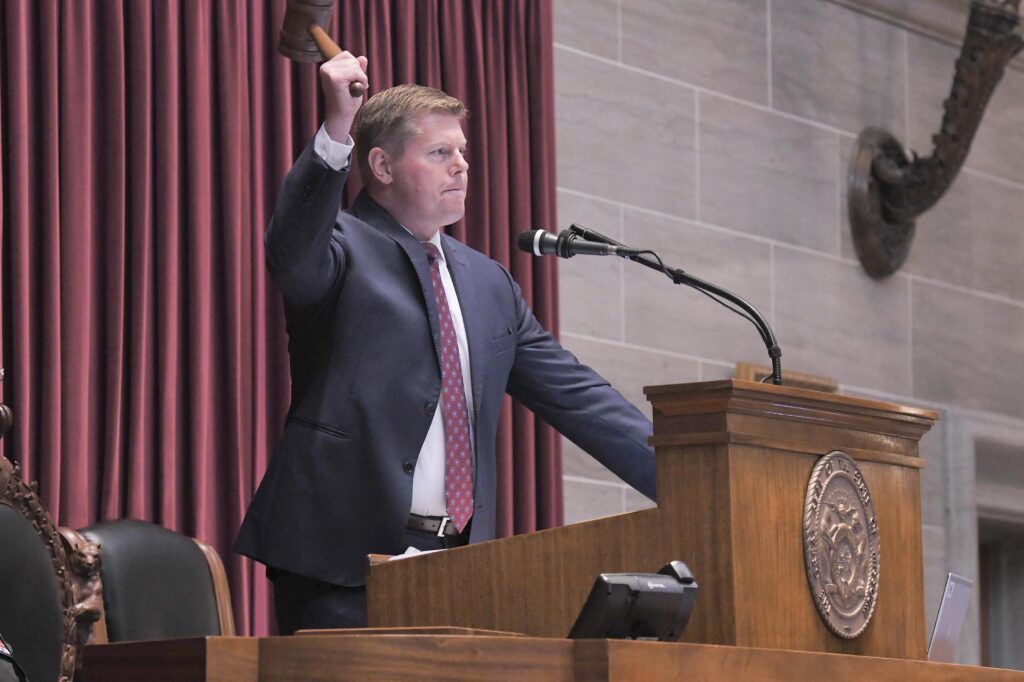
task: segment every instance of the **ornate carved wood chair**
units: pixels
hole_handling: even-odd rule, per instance
[[[223,565],[215,550],[206,544],[154,524],[137,520],[125,519],[100,523],[80,531],[81,536],[99,547],[104,614],[94,632],[93,643],[165,639],[217,635],[234,636],[234,627],[229,590]]]
[[[28,486],[20,479],[18,467],[0,456],[0,630],[28,678],[34,682],[70,681],[74,674],[77,651],[76,636],[76,610],[66,554],[56,527],[33,486]]]

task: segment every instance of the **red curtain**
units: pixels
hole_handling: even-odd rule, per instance
[[[268,590],[260,569],[230,552],[232,540],[281,430],[290,389],[281,303],[264,270],[262,235],[283,175],[319,126],[321,108],[316,66],[292,63],[275,52],[285,1],[255,3],[238,0],[5,0],[0,11],[0,182],[0,293],[4,400],[15,412],[15,426],[2,443],[6,455],[22,463],[24,478],[39,480],[41,496],[60,524],[78,528],[108,518],[144,518],[213,543],[226,560],[240,633],[265,634],[270,626]],[[437,86],[463,99],[472,111],[466,127],[473,155],[467,217],[452,234],[510,267],[542,322],[556,330],[555,265],[512,250],[518,231],[555,224],[551,5],[544,0],[341,0],[328,29],[343,47],[368,57],[371,93],[402,81]],[[529,532],[561,523],[561,468],[558,438],[524,409],[506,402],[499,438],[499,533]]]

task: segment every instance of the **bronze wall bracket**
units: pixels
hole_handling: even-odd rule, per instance
[[[916,218],[937,203],[955,179],[966,157],[987,105],[1010,60],[1024,47],[1024,39],[1017,33],[1019,0],[972,0],[966,36],[956,67],[951,93],[944,103],[944,114],[939,132],[933,136],[934,149],[930,156],[920,159],[915,152],[910,157],[893,134],[878,128],[865,128],[856,141],[848,174],[848,208],[854,245],[862,265],[872,277],[883,278],[898,270],[907,258],[914,234]]]

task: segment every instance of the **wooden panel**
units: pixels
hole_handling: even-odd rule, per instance
[[[371,637],[329,636],[283,637],[262,639],[260,643],[260,682],[309,682],[347,680],[400,682],[406,680],[444,680],[448,681],[481,680],[567,682],[574,679],[572,642],[568,640],[504,637],[417,636],[399,635]]]
[[[735,643],[737,635],[735,622],[737,592],[744,593],[735,583],[732,532],[733,519],[729,493],[730,462],[726,446],[696,446],[694,447],[657,449],[659,511],[662,515],[657,524],[662,530],[661,542],[671,558],[685,561],[690,568],[699,586],[698,598],[684,637],[687,642]]]
[[[936,418],[936,413],[877,401],[731,380],[645,389],[654,406],[658,508],[398,561],[370,565],[368,580],[369,623],[373,626],[447,625],[521,632],[534,636],[565,637],[599,572],[654,572],[670,560],[685,560],[700,585],[700,594],[684,641],[917,658],[924,656],[918,440]],[[802,529],[806,484],[817,458],[836,447],[857,456],[874,498],[880,526],[882,559],[878,602],[872,622],[859,638],[850,642],[832,635],[821,621],[811,600],[803,562]],[[718,425],[721,438],[707,439],[709,425]]]
[[[373,565],[368,576],[368,610],[370,626],[446,625],[527,633],[534,636],[566,637],[598,573],[622,571],[655,572],[671,559],[660,549],[661,533],[657,521],[657,509],[636,512],[531,534]]]
[[[255,680],[258,672],[258,642],[254,638],[234,637],[221,637],[219,638],[206,638],[207,650],[205,673],[207,682],[249,682]]]
[[[917,443],[938,416],[935,412],[877,401],[799,389],[731,380],[670,386],[645,387],[645,393],[653,405],[655,433],[659,436],[721,431],[764,439],[811,444],[820,448],[848,447],[907,456],[917,456]]]
[[[344,636],[417,635],[448,635],[471,636],[492,636],[515,637],[523,636],[522,633],[518,633],[490,630],[444,626],[433,626],[431,627],[410,627],[376,628],[371,627],[355,628],[308,629],[295,632],[295,636]]]
[[[736,644],[787,649],[808,649],[827,650],[829,634],[819,619],[810,596],[804,567],[802,529],[806,483],[817,458],[803,454],[744,447],[734,449],[730,495],[735,519],[733,538],[737,589],[737,632]]]
[[[223,564],[216,550],[211,546],[193,537],[193,540],[202,552],[207,562],[210,571],[217,606],[220,635],[227,637],[235,636],[234,620],[231,605],[230,589]]]
[[[797,453],[771,452],[761,448],[737,448],[733,453],[732,497],[734,524],[735,581],[738,587],[736,644],[785,649],[798,649],[919,659],[925,656],[919,498],[917,470],[874,463],[860,463],[860,468],[871,491],[879,523],[881,542],[881,564],[878,599],[871,623],[861,636],[851,641],[835,637],[823,626],[810,595],[804,564],[802,529],[806,483],[818,458]]]
[[[831,682],[958,682],[965,681],[988,682],[1024,682],[1024,672],[967,666],[870,657],[721,646],[596,640],[578,642],[575,653],[578,669],[587,671],[588,677],[577,676],[578,680],[626,682],[645,682],[662,679],[684,679],[688,682],[717,682],[721,680],[827,680]]]
[[[212,638],[94,645],[86,648],[84,678],[89,682],[156,682],[168,679],[189,682],[279,682],[332,680],[475,680],[615,682],[685,679],[689,682],[720,680],[760,680],[827,679],[831,682],[893,681],[900,682],[930,681],[1024,682],[1024,672],[873,657],[707,645],[620,641],[390,634],[386,635],[342,635],[263,638]]]
[[[776,405],[791,412],[797,408],[813,409],[840,414],[871,416],[893,419],[910,423],[923,423],[932,421],[937,418],[937,413],[932,410],[912,407],[871,399],[822,392],[798,388],[732,379],[645,387],[644,392],[650,401],[680,404],[691,402],[723,405],[741,400],[768,405]],[[924,423],[924,432],[929,428]]]
[[[837,444],[833,441],[822,443],[814,443],[791,440],[780,440],[738,433],[722,432],[704,432],[700,433],[670,434],[649,437],[649,443],[654,446],[709,444],[731,444],[760,445],[780,450],[785,450],[821,456],[834,449],[841,449],[855,460],[880,462],[900,466],[916,468],[925,468],[926,462],[917,455],[912,456],[900,455],[873,450],[869,450]],[[371,563],[374,557],[378,557],[383,555],[371,555]]]
[[[256,638],[227,637],[210,637],[177,640],[130,642],[87,646],[84,652],[83,677],[90,682],[258,682],[258,668],[259,642]]]

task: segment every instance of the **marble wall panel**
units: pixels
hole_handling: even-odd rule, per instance
[[[906,40],[904,31],[882,21],[821,0],[780,0],[772,3],[771,16],[772,103],[775,108],[856,134],[866,126],[879,126],[889,130],[902,139],[905,131]]]
[[[829,0],[836,3],[849,6],[854,9],[880,14],[904,26],[911,26],[919,30],[951,40],[958,40],[962,38],[967,19],[970,0],[929,0],[925,3],[918,0]]]
[[[904,395],[911,393],[908,280],[899,274],[881,282],[870,279],[858,265],[781,247],[775,250],[775,296],[777,316],[776,332],[782,349],[784,368],[824,375],[844,383]]]
[[[904,267],[907,272],[973,289],[1024,300],[1024,229],[1024,188],[1006,184],[962,171],[954,184],[936,206],[919,218],[910,255]]]
[[[1013,181],[1024,184],[1024,137],[1021,133],[1021,124],[1024,119],[1024,72],[1020,69],[1007,69],[987,107],[981,124],[974,139],[966,166]]]
[[[692,89],[561,49],[555,48],[557,165],[558,179],[560,187],[685,217],[694,215],[696,180],[694,144],[695,136],[695,96]]]
[[[553,24],[554,40],[556,44],[567,46],[616,61],[619,57],[619,0],[556,0],[553,4]]]
[[[760,104],[768,104],[767,27],[767,0],[646,0],[642,2],[624,2],[622,6],[622,60],[632,66]]]
[[[562,440],[563,448],[563,475],[570,477],[580,477],[595,481],[619,484],[623,482],[617,476],[569,440],[563,436]],[[569,491],[565,490],[567,496]]]
[[[564,482],[564,517],[566,525],[593,519],[623,513],[623,486],[605,484],[567,478]]]
[[[710,381],[736,378],[736,363],[722,363],[705,361],[701,361],[700,366],[700,381]],[[758,363],[766,366],[770,365],[770,359],[765,357],[763,362]]]
[[[947,446],[946,472],[947,512],[945,527],[945,563],[949,570],[964,576],[978,584],[979,578],[979,517],[977,507],[975,479],[976,468],[975,451],[975,440],[979,433],[989,431],[988,420],[977,421],[975,417],[965,414],[958,410],[949,410],[946,430]],[[971,599],[957,647],[959,661],[974,664],[980,664],[981,637],[980,633],[981,611],[979,599]]]
[[[673,284],[662,274],[631,263],[625,274],[626,342],[648,346],[663,350],[731,363],[739,361],[768,362],[767,352],[755,328],[746,320],[718,305],[692,288]],[[644,212],[627,210],[625,214],[625,241],[631,245],[655,250],[667,265],[682,269],[694,276],[726,288],[754,305],[767,319],[771,320],[771,246],[764,242]]]
[[[836,133],[743,104],[701,93],[699,97],[699,216],[702,221],[830,253],[837,253],[839,248],[838,225],[839,179],[837,168],[839,137]]]
[[[944,590],[948,569],[945,550],[945,531],[943,526],[926,525],[922,526],[923,563],[924,573],[923,581],[924,601],[924,613],[926,633],[930,637]]]
[[[955,416],[959,409],[1024,418],[1024,307],[1008,299],[1024,298],[1022,279],[1013,276],[1024,258],[1016,231],[1024,204],[1017,192],[1024,183],[1024,72],[1012,68],[997,89],[962,174],[942,203],[919,219],[917,241],[904,271],[879,283],[868,278],[856,262],[846,216],[846,174],[853,138],[867,125],[880,125],[923,154],[930,151],[930,136],[937,131],[958,50],[867,16],[876,5],[897,5],[933,18],[961,0],[943,0],[934,8],[904,0],[872,0],[867,11],[855,0],[749,0],[744,18],[733,15],[739,0],[555,0],[557,122],[561,216],[565,222],[588,220],[607,234],[621,214],[623,242],[657,247],[668,263],[723,285],[754,302],[773,322],[784,352],[783,367],[831,376],[848,388],[906,403],[913,395]],[[732,376],[735,360],[768,361],[751,326],[691,290],[674,286],[658,274],[621,261],[616,275],[604,264],[575,259],[561,263],[563,341],[647,410],[637,378],[647,371],[687,381]],[[939,423],[923,440],[922,500],[925,618],[930,633],[947,569],[970,573],[977,564],[977,512],[972,459],[966,463],[957,435]],[[565,451],[567,519],[576,521],[647,506],[649,502],[567,441]],[[826,157],[792,131],[813,127],[809,137],[831,136],[837,150],[825,170]],[[978,660],[977,608],[964,629],[966,660]],[[807,178],[773,177],[794,165],[815,169]],[[731,174],[729,155],[742,153],[756,162]],[[828,221],[840,232],[829,242],[810,226]],[[767,82],[759,82],[758,50],[768,50]],[[833,184],[833,216],[825,218],[826,176]],[[767,43],[761,43],[756,23],[766,8]],[[787,221],[785,199],[796,205],[794,220]],[[692,48],[703,52],[703,59],[681,59]]]
[[[981,124],[974,139],[965,166],[1020,183],[1024,183],[1024,137],[1021,133],[1021,123],[1024,119],[1024,70],[1008,67],[986,107]],[[908,100],[909,122],[909,140],[900,140],[923,156],[931,154],[933,146],[931,137],[939,131],[943,113],[943,103],[950,93],[956,61],[961,49],[922,37],[910,34],[908,38],[909,93]]]
[[[1020,417],[1024,416],[1024,393],[1019,389],[1024,383],[1024,307],[940,286],[915,281],[913,285],[913,373],[914,395],[933,401]]]
[[[922,156],[928,156],[932,150],[932,135],[938,132],[942,118],[944,100],[948,97],[953,79],[955,61],[959,52],[957,47],[921,36],[908,35],[908,127],[907,138],[900,140],[906,148],[916,151]]]
[[[560,331],[619,340],[623,340],[623,270],[626,264],[619,258],[593,258],[582,256],[558,261]],[[615,204],[563,191],[558,191],[558,213],[562,221],[561,226],[548,228],[553,231],[560,231],[575,222],[594,229],[614,239],[621,240],[622,234],[620,207]]]
[[[840,196],[839,218],[840,222],[840,253],[843,258],[856,260],[857,256],[852,237],[849,215],[848,193],[849,183],[849,171],[856,139],[854,136],[840,135],[839,140],[839,162]]]
[[[945,488],[946,472],[945,462],[946,460],[945,415],[941,414],[939,420],[923,437],[920,443],[920,454],[927,466],[921,471],[921,510],[923,523],[942,528],[945,522],[946,496]]]
[[[627,512],[653,508],[658,505],[642,494],[628,487],[623,490],[624,502],[623,511]],[[652,572],[662,567],[652,567]]]
[[[976,485],[993,484],[1020,489],[1015,507],[1024,506],[1024,435],[1024,431],[1011,434],[1017,438],[1003,438],[988,436],[979,436],[975,441]]]

